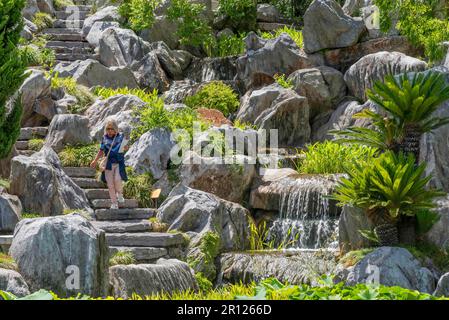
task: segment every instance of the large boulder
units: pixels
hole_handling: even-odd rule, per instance
[[[143,30],[139,34],[144,40],[151,43],[155,42],[162,41],[168,45],[172,49],[177,49],[179,45],[179,37],[176,33],[177,29],[177,23],[169,20],[166,15],[161,15],[159,16],[155,16],[155,20],[151,28]]]
[[[37,0],[37,5],[40,11],[41,12],[46,13],[52,15],[54,14],[55,8],[54,10],[53,0]]]
[[[340,253],[344,254],[350,251],[373,246],[373,243],[361,235],[360,231],[366,230],[371,231],[374,227],[370,221],[366,217],[364,210],[358,208],[346,206],[345,205],[339,218],[339,226],[338,230],[339,234],[338,241],[339,241]]]
[[[82,189],[77,186],[65,173],[57,155],[51,148],[43,147],[41,151],[30,156],[18,156],[13,158],[12,161],[10,181],[10,193],[18,196],[22,204],[24,211],[29,212],[39,213],[45,216],[51,216],[63,214],[65,209],[79,209],[91,212],[89,202]]]
[[[187,263],[174,259],[165,259],[161,258],[154,264],[124,265],[117,265],[110,268],[110,281],[112,288],[114,297],[126,299],[131,298],[132,294],[137,294],[141,296],[147,296],[160,294],[164,293],[169,294],[176,292],[193,291],[198,291],[198,285],[193,271]]]
[[[188,52],[181,50],[171,50],[168,45],[161,41],[151,43],[152,51],[156,54],[160,62],[162,67],[169,77],[173,79],[183,79],[183,74],[184,70],[188,67],[194,57]]]
[[[8,292],[13,294],[18,297],[23,297],[30,294],[30,292],[27,284],[21,275],[17,272],[13,270],[5,269],[0,268],[0,290]]]
[[[346,85],[342,73],[332,68],[323,66],[322,67],[298,70],[292,73],[288,79],[294,84],[294,89],[298,94],[307,98],[310,109],[310,116],[313,118],[320,113],[330,110],[335,108],[337,103],[346,96]]]
[[[134,118],[132,114],[133,108],[137,108],[145,106],[145,103],[138,97],[131,95],[119,95],[116,95],[104,100],[99,100],[86,110],[85,115],[89,120],[89,129],[91,137],[95,140],[100,140],[104,133],[104,128],[106,121],[112,117],[114,117],[118,124],[121,131],[130,131]]]
[[[342,8],[345,14],[349,15],[350,16],[358,14],[359,10],[365,7],[369,6],[373,4],[373,0],[346,0]]]
[[[126,154],[126,162],[128,166],[132,167],[137,174],[141,174],[145,172],[150,172],[155,179],[160,179],[167,168],[170,157],[170,152],[176,143],[173,139],[170,132],[166,129],[161,128],[157,128],[143,134],[131,147]]]
[[[54,117],[49,127],[48,133],[45,141],[45,145],[52,148],[57,152],[59,152],[63,149],[65,145],[73,145],[82,144],[84,145],[90,143],[92,140],[89,134],[89,119],[83,116],[72,114],[65,114],[63,115],[58,115]]]
[[[427,67],[427,63],[421,60],[411,57],[399,52],[389,52],[383,51],[365,56],[351,66],[344,76],[344,79],[347,84],[350,93],[357,98],[364,100],[366,99],[366,90],[372,88],[375,81],[378,80],[382,81],[384,77],[392,72],[394,75],[412,71],[416,72],[425,70]]]
[[[439,280],[437,284],[437,286],[434,292],[433,291],[433,295],[438,296],[442,296],[449,297],[449,273],[445,273]]]
[[[34,17],[36,13],[37,13],[40,11],[36,0],[27,0],[25,6],[26,7],[22,10],[22,14],[25,19],[29,20],[33,20]]]
[[[96,297],[106,295],[108,287],[108,265],[109,261],[107,244],[104,231],[97,229],[85,218],[76,214],[72,214],[61,217],[51,217],[36,219],[26,219],[21,221],[16,228],[10,249],[10,253],[16,262],[22,275],[30,286],[31,291],[42,289],[50,290],[63,297],[76,295],[80,293]]]
[[[304,50],[308,53],[313,53],[324,49],[328,49],[346,47],[356,44],[367,30],[364,21],[360,18],[353,18],[345,14],[339,4],[334,0],[315,0],[306,11],[304,15],[304,27],[302,31],[304,39]]]
[[[21,218],[22,211],[22,207],[19,197],[0,192],[0,234],[5,233],[12,233],[16,225]]]
[[[102,33],[102,32],[111,27],[119,28],[120,26],[119,22],[113,21],[96,21],[91,27],[89,32],[86,36],[86,40],[94,47],[98,47]]]
[[[139,37],[130,29],[114,28],[112,27],[102,32],[99,42],[99,48],[100,62],[106,66],[110,67],[115,66],[130,66],[134,63],[141,60],[151,49],[148,43],[144,41]]]
[[[276,74],[281,74],[290,75],[293,71],[314,66],[314,63],[308,59],[304,52],[300,49],[288,34],[284,33],[274,39],[266,40],[259,37],[251,31],[245,39],[246,47],[246,54],[238,58],[236,62],[237,66],[237,72],[238,78],[245,82],[246,88],[257,87],[274,82],[273,77]]]
[[[125,87],[132,88],[137,88],[138,85],[132,71],[127,67],[106,67],[96,60],[90,59],[85,60],[78,60],[67,66],[62,65],[60,64],[55,67],[55,72],[58,72],[60,77],[73,77],[78,84],[90,87],[98,86],[116,89]]]
[[[241,250],[247,249],[249,244],[249,224],[250,214],[248,210],[238,204],[227,201],[209,193],[187,187],[181,184],[174,188],[159,209],[157,216],[160,221],[169,224],[169,230],[176,230],[189,233],[192,237],[188,247],[188,255],[189,259],[193,264],[196,272],[203,272],[208,278],[215,279],[215,267],[213,261],[215,257],[209,255],[217,255],[221,252]],[[212,240],[211,234],[215,235],[215,241]]]
[[[103,21],[114,22],[112,21],[120,22],[122,19],[119,13],[118,12],[118,8],[115,6],[108,6],[104,8],[103,8],[92,15],[86,18],[83,25],[82,32],[85,36],[87,36],[95,23],[96,22]]]
[[[273,5],[269,4],[258,4],[257,7],[257,21],[262,22],[274,23],[279,21],[281,17],[279,10]]]
[[[242,155],[238,155],[229,158],[215,157],[203,157],[193,152],[188,152],[184,157],[180,175],[181,181],[186,185],[196,189],[211,193],[226,200],[234,202],[241,203],[246,196],[252,181],[256,173],[255,159],[250,158]]]
[[[132,67],[133,73],[140,87],[145,88],[156,89],[160,92],[164,92],[168,90],[170,83],[167,75],[163,69],[159,60],[155,52],[149,52],[139,61],[133,64]]]
[[[406,249],[398,247],[380,247],[367,255],[354,266],[348,274],[346,280],[346,284],[351,286],[360,283],[367,283],[372,282],[388,286],[399,286],[407,289],[416,290],[427,293],[433,293],[435,289],[436,280],[429,269],[422,267],[421,263]]]

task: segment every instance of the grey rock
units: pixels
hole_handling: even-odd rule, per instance
[[[0,233],[12,233],[16,225],[21,218],[22,210],[22,206],[20,201],[18,197],[4,193],[0,192]]]
[[[86,36],[86,40],[94,47],[98,47],[103,30],[104,31],[110,27],[114,27],[116,28],[121,27],[119,23],[115,21],[95,21],[91,27],[89,32]]]
[[[89,119],[83,116],[72,114],[56,115],[50,124],[48,133],[45,141],[45,145],[52,148],[57,152],[61,152],[65,145],[79,145],[77,144],[85,145],[92,142],[88,129]]]
[[[27,284],[21,275],[17,272],[13,270],[4,269],[0,268],[0,290],[8,292],[13,294],[18,297],[23,297],[30,294],[30,292]]]
[[[84,193],[65,173],[57,155],[51,148],[43,147],[41,151],[30,156],[17,156],[12,159],[10,193],[18,196],[22,204],[23,208],[26,212],[35,212],[47,216],[63,214],[64,209],[79,209],[91,212],[89,203]]]
[[[373,243],[361,235],[359,231],[362,230],[367,230],[371,231],[374,227],[370,221],[366,217],[364,210],[358,208],[346,206],[345,205],[339,218],[339,245],[341,254],[344,254],[350,251],[373,246]]]
[[[177,23],[169,20],[166,15],[155,16],[155,21],[153,25],[150,29],[146,29],[140,32],[139,35],[142,39],[151,43],[155,42],[162,41],[168,45],[170,49],[177,49],[179,46],[179,37],[176,33],[177,29]]]
[[[217,81],[231,81],[236,77],[237,73],[236,61],[237,57],[235,56],[230,56],[226,57],[209,57],[201,59],[197,58],[192,59],[191,63],[184,73],[186,77],[195,81],[199,83],[216,80]]]
[[[103,8],[92,15],[86,18],[83,25],[82,32],[86,37],[95,23],[95,22],[102,21],[109,21],[109,22],[113,21],[120,22],[121,18],[118,12],[118,8],[114,6],[108,6],[104,8]]]
[[[38,7],[37,2],[36,0],[27,0],[25,6],[25,7],[22,11],[22,16],[28,20],[33,20],[34,17],[36,13],[37,13],[40,11]]]
[[[366,255],[362,260],[357,263],[348,275],[346,281],[346,285],[355,285],[359,283],[366,283],[371,281],[388,286],[399,286],[407,289],[416,290],[427,293],[433,293],[435,289],[436,280],[430,270],[423,267],[417,259],[406,249],[397,247],[381,247]]]
[[[304,44],[304,50],[308,53],[313,53],[325,49],[347,47],[356,44],[366,31],[365,24],[361,18],[353,18],[345,14],[339,4],[334,0],[315,0],[308,8],[304,15],[304,26],[303,30]]]
[[[372,5],[372,0],[346,0],[342,8],[345,14],[352,16],[358,13],[361,8]]]
[[[107,120],[113,117],[118,121],[120,131],[128,131],[131,126],[134,119],[131,113],[133,108],[135,107],[139,108],[145,106],[145,103],[138,97],[131,95],[116,95],[104,100],[99,100],[86,110],[85,115],[89,120],[89,128],[92,139],[99,141],[104,133],[104,127]]]
[[[152,51],[156,54],[159,61],[162,67],[169,77],[173,79],[182,79],[183,72],[187,67],[190,63],[193,58],[191,54],[185,51],[179,50],[171,50],[163,41],[159,41],[151,44]]]
[[[435,296],[443,296],[448,297],[449,295],[449,273],[445,273],[438,281],[436,289],[433,294]]]
[[[444,250],[448,249],[449,243],[449,236],[447,232],[447,228],[449,227],[449,199],[447,197],[436,200],[436,207],[435,211],[439,214],[439,219],[425,235],[425,240],[439,247]]]
[[[18,265],[20,272],[29,285],[32,292],[41,289],[51,290],[61,296],[73,296],[81,293],[96,297],[106,295],[108,283],[108,267],[109,257],[104,232],[95,228],[87,219],[79,215],[73,214],[62,217],[50,217],[38,219],[25,219],[20,222],[15,231],[10,253]],[[69,285],[79,285],[79,289],[74,289]],[[79,275],[79,284],[75,280]]]
[[[246,88],[257,87],[274,82],[273,77],[276,73],[281,74],[290,75],[293,71],[314,66],[314,64],[287,34],[284,33],[277,38],[270,40],[266,40],[259,37],[251,31],[245,39],[247,49],[246,54],[237,59],[237,72],[238,78],[245,82]]]
[[[159,93],[166,91],[169,87],[170,82],[164,70],[163,70],[159,60],[155,52],[150,52],[144,56],[142,60],[135,62],[132,66],[133,73],[140,87],[153,89],[157,89]]]
[[[275,22],[279,21],[280,17],[280,14],[276,7],[270,4],[258,4],[257,7],[257,21],[266,22]]]
[[[164,293],[170,294],[174,292],[181,292],[190,290],[194,291],[198,291],[198,285],[195,278],[193,270],[184,262],[173,259],[165,259],[161,258],[154,264],[124,265],[118,265],[110,268],[110,281],[114,296],[126,299],[131,297],[134,293],[143,296],[154,295]]]
[[[53,0],[37,0],[37,5],[40,11],[48,14],[53,15],[55,10],[53,4]]]
[[[201,85],[189,79],[185,79],[187,80],[173,81],[168,91],[164,92],[163,97],[164,101],[168,104],[183,103],[186,97],[192,95],[197,91],[200,86]]]
[[[160,179],[167,168],[171,150],[175,144],[175,142],[171,136],[171,134],[168,130],[161,128],[157,128],[143,134],[131,147],[127,153],[125,159],[128,166],[132,167],[137,174],[141,174],[145,172],[150,172],[155,179]]]
[[[412,71],[418,72],[427,69],[427,63],[421,60],[411,57],[399,52],[390,52],[383,51],[372,54],[366,55],[349,68],[349,70],[345,73],[344,78],[345,81],[351,94],[360,99],[365,100],[366,98],[366,90],[372,88],[375,81],[378,80],[382,81],[386,75],[387,75],[391,72],[395,75]]]

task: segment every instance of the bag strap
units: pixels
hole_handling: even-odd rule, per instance
[[[115,140],[117,137],[119,133],[117,133],[114,138],[113,140],[110,148],[106,158],[108,160],[110,154],[112,150]]]

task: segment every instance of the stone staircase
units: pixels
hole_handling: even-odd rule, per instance
[[[15,147],[19,155],[23,155],[30,156],[36,152],[35,150],[31,150],[29,145],[29,141],[33,139],[45,139],[48,131],[48,127],[23,127],[21,129],[19,137],[15,144]]]
[[[86,40],[82,33],[82,29],[85,19],[89,16],[92,6],[88,5],[81,4],[64,7],[64,10],[54,12],[56,19],[53,24],[53,28],[44,29],[41,33],[47,36],[51,39],[47,42],[46,47],[54,50],[56,58],[56,63],[65,63],[67,64],[77,60],[96,59],[98,57],[94,54],[94,50]]]
[[[119,209],[110,210],[111,203],[106,185],[96,179],[96,172],[94,169],[87,167],[76,168],[72,167],[67,167],[63,169],[72,179],[75,183],[83,189],[95,213],[95,220],[92,222],[96,227],[105,231],[107,242],[109,246],[111,255],[119,251],[128,251],[132,252],[138,263],[151,263],[162,257],[169,257],[174,258],[181,257],[185,240],[183,235],[179,233],[154,232],[153,224],[149,219],[156,215],[157,210],[149,208],[140,208],[136,199],[125,199],[125,204],[119,204]]]

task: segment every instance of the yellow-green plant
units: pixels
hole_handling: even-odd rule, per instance
[[[29,149],[34,151],[38,151],[43,147],[44,143],[44,139],[32,139],[28,141],[28,147]]]
[[[119,251],[113,255],[110,259],[109,264],[110,266],[121,265],[126,265],[135,264],[136,260],[132,252],[126,251]]]
[[[1,253],[0,254],[0,268],[4,269],[17,270],[17,265],[12,257],[8,255]]]
[[[286,79],[286,78],[285,74],[280,74],[276,73],[274,76],[275,81],[284,88],[289,89],[293,88],[294,86],[293,81],[290,79]]]
[[[153,91],[149,92],[139,88],[135,88],[131,89],[127,87],[119,88],[115,89],[102,87],[96,87],[94,91],[95,94],[103,99],[107,99],[114,96],[122,94],[123,95],[133,95],[139,98],[143,101],[149,104],[153,104],[158,103],[160,99],[158,96],[158,92],[155,88]]]
[[[50,28],[53,26],[54,20],[50,14],[43,12],[37,12],[34,17],[33,22],[37,27],[39,31],[42,31],[43,29]]]
[[[62,10],[66,7],[69,6],[73,6],[74,4],[75,3],[71,0],[53,0],[53,4],[55,9],[58,10]]]
[[[155,181],[151,174],[152,173],[147,173],[138,175],[133,172],[131,168],[127,168],[128,177],[128,181],[124,184],[124,196],[127,198],[132,198],[136,199],[141,207],[153,207],[153,202],[151,196],[152,187]]]
[[[84,167],[89,166],[94,159],[99,149],[99,146],[95,144],[80,146],[66,146],[59,154],[60,159],[63,166],[68,167]]]
[[[146,29],[151,28],[155,20],[155,16],[154,11],[160,3],[160,0],[123,0],[118,9],[119,14],[126,20],[125,26],[137,32]]]
[[[285,26],[283,27],[275,30],[273,33],[269,32],[262,32],[261,34],[262,38],[267,39],[273,39],[279,37],[282,33],[286,33],[289,35],[299,48],[303,48],[303,40],[302,31],[296,29],[292,27]]]

